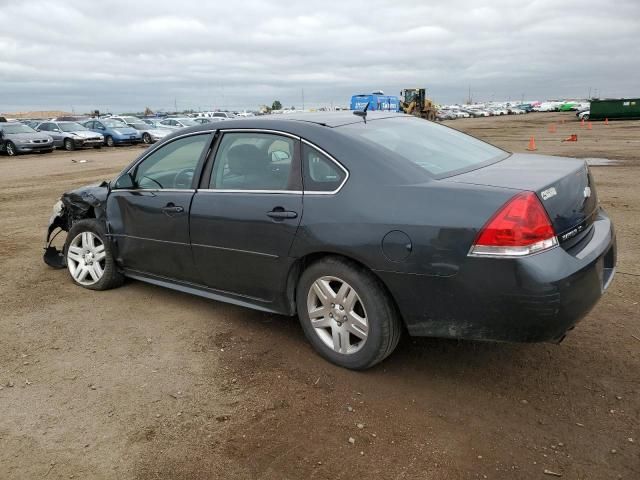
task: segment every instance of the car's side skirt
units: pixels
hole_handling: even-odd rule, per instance
[[[201,285],[178,281],[147,273],[133,270],[124,270],[123,273],[126,277],[137,280],[178,291],[244,307],[266,312],[287,315],[291,313],[278,309],[276,305],[271,302],[261,299],[239,295],[228,292],[213,289]]]

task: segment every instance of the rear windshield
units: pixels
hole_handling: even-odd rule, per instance
[[[341,132],[357,137],[394,154],[412,162],[436,177],[442,177],[482,166],[506,158],[509,153],[475,138],[450,128],[428,121],[414,117],[399,117],[349,124],[338,127]]]

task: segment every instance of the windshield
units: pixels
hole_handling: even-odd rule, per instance
[[[137,130],[149,130],[151,126],[151,125],[148,124],[143,122],[138,121],[134,123],[129,123],[131,124],[127,125]]]
[[[5,123],[0,126],[0,130],[1,130],[5,133],[9,134],[28,133],[37,133],[35,130],[28,126],[20,123]]]
[[[122,120],[128,124],[135,123],[141,123],[141,119],[131,116],[125,116],[127,117],[122,117]]]
[[[112,120],[111,119],[107,120],[102,120],[102,122],[106,127],[111,128],[125,128],[128,126],[124,123],[116,120]]]
[[[68,132],[83,131],[88,130],[87,128],[79,124],[74,122],[69,122],[71,123],[59,123],[58,125],[62,132]]]
[[[506,158],[509,154],[498,148],[455,130],[427,121],[413,117],[396,117],[382,120],[370,121],[366,124],[362,122],[342,126],[338,128],[345,133],[359,138],[410,161],[435,176],[445,176],[460,170],[476,167]]]
[[[177,119],[178,122],[185,126],[192,126],[199,125],[199,123],[191,119]]]

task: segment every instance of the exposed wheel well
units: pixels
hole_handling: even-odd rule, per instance
[[[296,315],[296,291],[298,282],[302,274],[308,266],[326,257],[334,257],[346,260],[371,273],[385,291],[389,297],[400,317],[402,318],[396,302],[390,291],[380,277],[370,268],[361,262],[353,258],[343,254],[339,254],[331,252],[314,252],[298,259],[292,266],[289,271],[286,288],[286,292],[289,309],[292,315]]]

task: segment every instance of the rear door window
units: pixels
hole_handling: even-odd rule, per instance
[[[224,133],[217,150],[210,182],[210,189],[253,191],[283,191],[300,190],[300,171],[295,159],[296,140],[282,135],[252,132]]]

